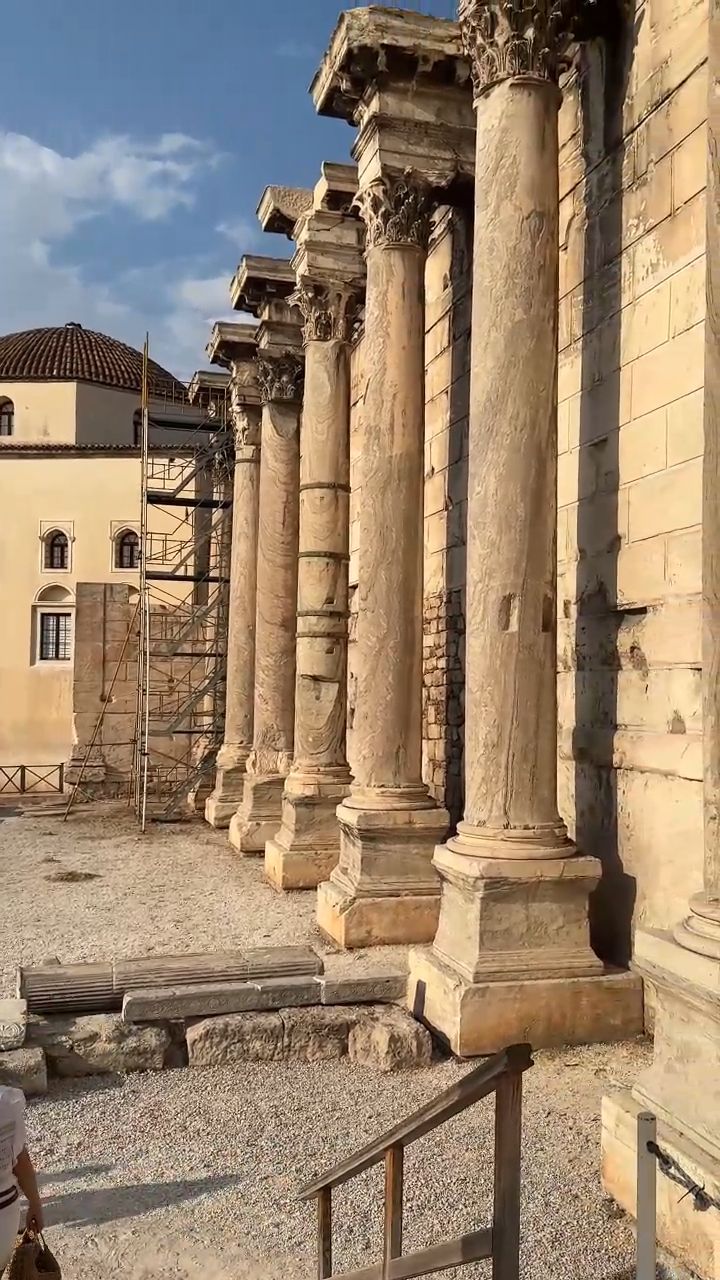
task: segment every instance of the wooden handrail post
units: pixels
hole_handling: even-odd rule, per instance
[[[495,1155],[492,1280],[519,1280],[521,1159],[522,1093],[522,1073],[516,1072],[508,1075],[499,1082],[496,1094],[495,1133]]]
[[[402,1255],[403,1233],[403,1179],[404,1149],[400,1144],[387,1149],[385,1156],[385,1193],[383,1280],[388,1280],[390,1261]]]
[[[318,1209],[318,1280],[328,1280],[332,1275],[332,1218],[331,1187],[321,1189],[317,1197]]]

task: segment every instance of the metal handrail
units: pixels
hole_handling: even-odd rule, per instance
[[[529,1044],[516,1044],[500,1052],[395,1127],[306,1186],[300,1193],[300,1200],[318,1199],[318,1280],[332,1280],[332,1190],[385,1160],[385,1217],[383,1262],[337,1276],[334,1280],[408,1280],[475,1261],[493,1259],[492,1280],[519,1280],[520,1151],[523,1073],[533,1065],[532,1050]],[[403,1163],[404,1149],[490,1094],[496,1094],[494,1204],[492,1226],[406,1255],[402,1255],[403,1203]]]

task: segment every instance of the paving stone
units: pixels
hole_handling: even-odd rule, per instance
[[[27,1020],[27,1002],[23,999],[7,998],[9,999],[0,999],[0,1052],[21,1048],[25,1044]]]
[[[204,1019],[189,1026],[187,1032],[188,1060],[191,1067],[215,1066],[244,1061],[275,1061],[283,1058],[284,1024],[280,1014],[275,1012],[249,1012]]]
[[[429,1032],[409,1014],[397,1008],[377,1007],[357,1020],[350,1033],[348,1048],[351,1061],[384,1072],[428,1066],[432,1057],[432,1040]]]
[[[100,1014],[71,1018],[31,1018],[28,1025],[28,1042],[45,1050],[50,1074],[65,1077],[74,1077],[105,1073],[120,1073],[162,1069],[171,1043],[170,1031],[165,1027],[128,1025],[116,1014]]]
[[[163,989],[145,989],[128,992],[124,999],[122,1016],[125,1022],[132,1023],[154,1022],[179,1018],[215,1016],[250,1011],[260,1011],[319,1003],[321,999],[321,987],[314,978],[299,977],[260,980],[256,982],[231,982],[192,984]]]
[[[332,979],[327,977],[319,980],[322,992],[322,1004],[327,1005],[351,1005],[357,1003],[391,1003],[405,1000],[407,989],[407,975],[400,973],[365,975],[356,977]]]
[[[47,1069],[45,1055],[41,1048],[25,1047],[0,1053],[0,1085],[19,1088],[29,1097],[47,1094]]]

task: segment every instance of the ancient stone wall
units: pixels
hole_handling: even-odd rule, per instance
[[[116,787],[126,787],[132,768],[138,674],[139,612],[130,598],[130,589],[126,584],[78,583],[76,601],[73,683],[73,715],[74,749],[65,777],[70,785],[77,779],[94,734],[94,744],[82,774],[82,788],[90,793],[113,794]],[[97,735],[96,726],[106,700],[107,706]]]
[[[601,857],[605,872],[593,906],[594,943],[603,957],[627,961],[635,925],[669,927],[683,914],[689,893],[700,887],[702,864],[700,634],[700,541],[704,371],[707,3],[703,0],[649,0],[637,4],[634,25],[617,53],[589,45],[579,74],[566,88],[561,120],[561,220],[558,478],[560,805],[583,851]]]

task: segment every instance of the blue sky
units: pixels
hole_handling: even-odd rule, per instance
[[[228,313],[227,283],[243,252],[285,253],[287,241],[260,233],[254,211],[267,183],[311,186],[323,160],[347,161],[354,133],[347,124],[316,117],[307,89],[342,7],[338,0],[229,0],[211,5],[192,0],[3,0],[3,87],[0,122],[0,332],[74,320],[140,346],[149,329],[152,356],[186,379],[205,363],[204,347],[212,321]],[[448,18],[454,10],[453,0],[410,0],[407,6]]]

